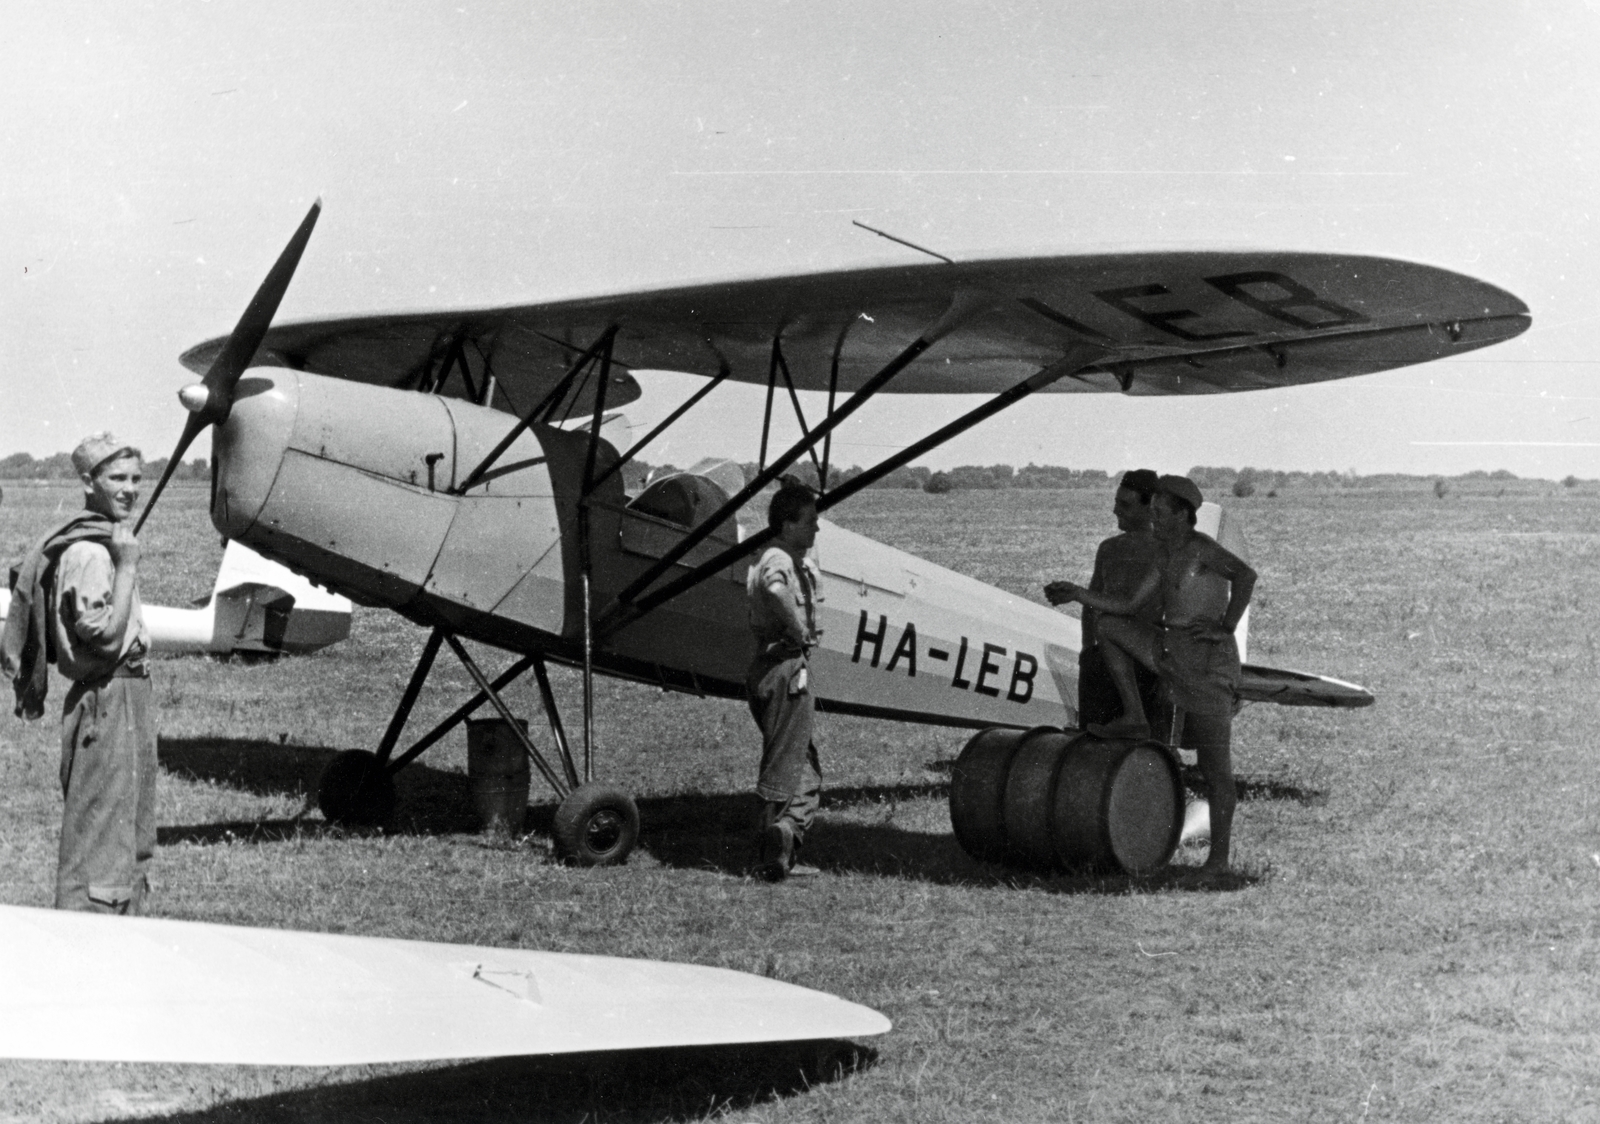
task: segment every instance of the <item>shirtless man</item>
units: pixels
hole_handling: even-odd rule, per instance
[[[1163,475],[1154,505],[1154,532],[1167,551],[1165,565],[1148,576],[1131,597],[1117,598],[1065,583],[1060,595],[1099,612],[1098,641],[1124,707],[1124,717],[1108,725],[1089,727],[1098,737],[1148,738],[1149,727],[1134,675],[1137,664],[1156,670],[1185,714],[1183,744],[1197,751],[1199,766],[1210,790],[1211,848],[1203,870],[1210,877],[1227,871],[1236,792],[1231,769],[1231,721],[1241,667],[1234,632],[1248,605],[1257,576],[1254,570],[1208,536],[1193,529],[1202,493],[1188,478]],[[1154,627],[1135,619],[1134,614],[1154,598],[1160,598],[1163,623]]]
[[[1150,571],[1161,564],[1163,552],[1152,531],[1152,500],[1159,488],[1157,473],[1148,469],[1134,469],[1123,474],[1115,493],[1113,512],[1120,533],[1103,541],[1097,551],[1088,590],[1123,598],[1136,592]],[[1117,691],[1096,640],[1097,613],[1085,607],[1082,617],[1082,638],[1079,658],[1078,707],[1080,728],[1111,722],[1123,713]],[[1160,682],[1154,672],[1141,667],[1135,669],[1141,697],[1147,711],[1156,704]],[[1137,618],[1151,625],[1159,624],[1162,607],[1154,598],[1138,611]],[[1051,582],[1043,590],[1052,604],[1060,604],[1072,582]]]

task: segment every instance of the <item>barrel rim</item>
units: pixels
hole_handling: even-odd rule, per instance
[[[1163,868],[1169,864],[1179,845],[1183,828],[1184,788],[1181,770],[1181,762],[1170,745],[1153,738],[1126,742],[1123,750],[1116,758],[1111,770],[1112,776],[1102,790],[1099,811],[1101,822],[1105,827],[1107,848],[1119,869],[1130,875],[1149,873]],[[1114,786],[1114,779],[1132,752],[1142,748],[1154,748],[1165,763],[1174,783],[1173,787],[1177,798],[1177,809],[1162,860],[1145,871],[1130,871],[1115,853],[1110,832],[1110,807]]]

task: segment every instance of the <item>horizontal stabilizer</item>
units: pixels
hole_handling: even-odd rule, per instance
[[[337,1065],[856,1037],[886,1033],[890,1021],[876,1011],[821,992],[733,970],[643,960],[288,931],[0,906],[0,1057],[129,1062],[285,1065]]]
[[[1375,701],[1373,694],[1364,687],[1333,678],[1302,672],[1261,667],[1247,664],[1243,666],[1238,694],[1246,702],[1269,702],[1287,706],[1358,708],[1372,705]]]

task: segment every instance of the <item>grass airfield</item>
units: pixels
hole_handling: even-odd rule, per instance
[[[747,879],[757,734],[743,705],[597,680],[597,773],[634,791],[645,817],[642,846],[623,868],[578,871],[551,861],[542,805],[526,838],[496,846],[477,836],[467,791],[465,733],[455,733],[400,776],[400,816],[387,834],[331,830],[307,801],[333,752],[374,746],[426,636],[390,613],[358,609],[350,641],[313,656],[259,665],[180,657],[155,666],[162,733],[155,916],[677,960],[743,969],[840,994],[886,1012],[896,1028],[819,1068],[814,1052],[776,1047],[322,1069],[0,1062],[0,1120],[428,1120],[1347,1121],[1600,1121],[1600,808],[1592,764],[1600,720],[1600,490],[1530,481],[1459,483],[1441,500],[1422,482],[1238,499],[1260,581],[1251,620],[1251,661],[1336,675],[1373,688],[1378,706],[1346,713],[1249,706],[1235,724],[1238,879],[1218,893],[1178,889],[1168,880],[1023,877],[966,859],[950,836],[945,787],[961,732],[824,716],[826,803],[805,854],[824,875],[775,887]],[[1109,496],[1098,491],[866,492],[833,514],[845,525],[1036,600],[1046,579],[1087,574],[1095,543],[1110,530]],[[57,724],[27,724],[0,717],[0,901],[50,904],[59,816]],[[200,488],[173,487],[143,537],[145,601],[181,605],[209,594],[220,552]],[[7,560],[79,500],[74,488],[5,485],[0,546]],[[410,723],[415,734],[450,711],[470,689],[464,671],[442,657]],[[579,716],[577,675],[555,672],[570,729]],[[518,684],[509,699],[543,733],[532,684]]]

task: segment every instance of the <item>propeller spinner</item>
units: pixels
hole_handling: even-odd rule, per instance
[[[190,415],[161,476],[135,526],[138,534],[187,449],[205,427],[225,421],[230,413],[235,387],[260,346],[294,273],[322,208],[320,197],[313,204],[248,305],[201,382],[184,387],[178,397]]]

